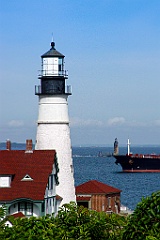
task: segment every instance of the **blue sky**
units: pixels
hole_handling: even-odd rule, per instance
[[[14,142],[24,142],[28,138],[32,138],[35,142],[36,130],[36,123],[38,115],[38,97],[34,95],[34,86],[39,84],[38,71],[41,67],[41,55],[50,49],[50,43],[53,35],[57,50],[65,55],[65,67],[69,73],[68,85],[72,85],[73,94],[69,99],[69,109],[72,145],[80,145],[89,144],[93,145],[112,144],[117,136],[120,145],[126,143],[129,136],[132,144],[160,144],[160,111],[159,104],[160,80],[160,0],[83,0],[79,1],[65,0],[18,0],[10,1],[0,0],[0,100],[0,142],[9,139]]]

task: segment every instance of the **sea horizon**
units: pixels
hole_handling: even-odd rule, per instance
[[[113,147],[114,144],[73,144],[72,147],[80,147],[78,148],[85,147],[83,148],[88,147],[92,148],[107,147]],[[159,147],[160,149],[160,144],[132,144],[129,146],[134,147],[141,147],[139,148],[148,147]],[[25,147],[26,143],[24,142],[11,142],[12,145],[24,145]],[[2,141],[4,142],[0,142],[0,147],[2,146],[6,146],[6,142]],[[127,143],[125,144],[119,144],[119,147],[127,147]],[[33,145],[34,146],[35,146],[34,142]]]

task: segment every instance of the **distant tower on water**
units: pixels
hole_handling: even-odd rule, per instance
[[[70,94],[71,96],[71,86],[66,86],[65,81],[68,77],[67,73],[64,69],[64,55],[63,55],[55,49],[55,43],[51,41],[51,49],[47,52],[41,56],[42,62],[42,66],[41,73],[39,77],[41,85],[35,87],[35,94],[39,96],[39,112],[37,124],[37,129],[36,144],[35,149],[38,150],[51,149],[55,149],[57,153],[58,162],[59,166],[59,171],[58,175],[59,179],[59,184],[56,189],[59,196],[63,198],[61,205],[65,203],[69,203],[71,201],[76,201],[75,193],[74,178],[72,156],[69,122],[68,109],[68,104],[67,99]]]
[[[114,144],[114,155],[118,155],[119,151],[118,144],[118,139],[116,137]]]

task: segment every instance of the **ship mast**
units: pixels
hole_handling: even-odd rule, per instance
[[[128,148],[127,154],[130,155],[130,140],[128,138],[127,146],[127,150]]]

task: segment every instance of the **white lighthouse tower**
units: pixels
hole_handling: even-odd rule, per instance
[[[63,198],[61,205],[65,203],[69,203],[71,201],[76,201],[75,193],[74,178],[72,157],[72,153],[70,135],[69,121],[68,110],[68,104],[67,99],[70,94],[71,96],[71,86],[66,86],[65,81],[68,77],[67,73],[64,69],[64,55],[63,55],[55,49],[55,43],[51,41],[51,49],[47,52],[41,56],[42,62],[42,66],[41,73],[39,77],[41,84],[40,86],[36,86],[35,90],[35,94],[39,96],[39,112],[37,124],[37,130],[36,143],[35,150],[56,149],[57,154],[59,169],[58,178],[59,176],[59,184],[56,189],[56,193]]]

